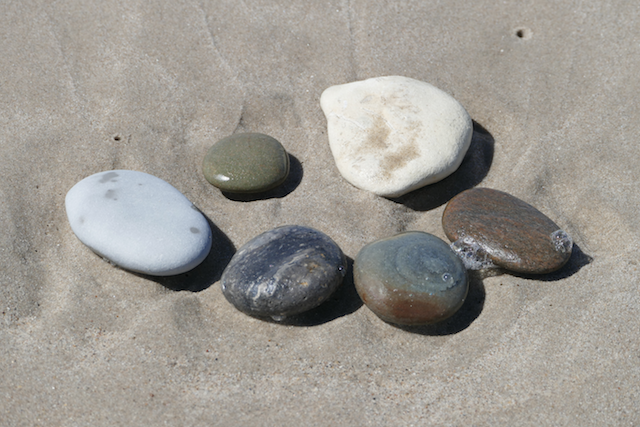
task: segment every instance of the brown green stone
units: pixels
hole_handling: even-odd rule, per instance
[[[444,211],[442,221],[444,231],[448,238],[462,248],[461,253],[480,252],[496,265],[515,272],[530,274],[542,274],[552,272],[562,267],[570,258],[573,244],[569,236],[554,222],[531,205],[515,197],[503,192],[486,188],[476,188],[462,192],[450,201]]]
[[[279,141],[270,136],[258,133],[243,133],[231,135],[219,141],[210,148],[203,161],[203,172],[206,179],[213,185],[224,191],[232,193],[257,193],[271,189],[283,183],[289,174],[289,157],[286,151]]]
[[[423,232],[411,231],[373,242],[363,247],[358,254],[354,262],[354,281],[357,292],[370,310],[387,322],[404,325],[424,325],[439,322],[453,315],[463,304],[468,291],[468,279],[467,272],[462,262],[446,243],[437,237]]]

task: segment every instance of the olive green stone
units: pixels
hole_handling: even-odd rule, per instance
[[[203,161],[203,172],[206,180],[223,191],[234,193],[253,193],[262,192],[273,188],[284,182],[289,173],[289,156],[281,144],[275,138],[259,133],[245,133],[231,135],[219,141],[210,148]]]
[[[363,247],[358,254],[354,263],[354,281],[357,292],[370,310],[387,322],[405,325],[420,325],[436,323],[450,317],[462,306],[468,291],[468,276],[463,263],[444,241],[428,233],[412,231],[376,241]]]

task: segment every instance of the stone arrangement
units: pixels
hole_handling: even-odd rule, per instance
[[[397,197],[424,186],[441,180],[455,171],[460,165],[469,147],[473,130],[472,120],[462,105],[448,94],[427,83],[401,76],[387,76],[330,87],[321,95],[321,105],[327,119],[329,143],[338,169],[344,178],[354,186],[384,197]]]
[[[338,245],[326,235],[314,229],[300,226],[283,226],[261,234],[242,246],[233,257],[222,275],[221,282],[223,294],[238,309],[252,316],[268,316],[280,321],[287,316],[295,315],[316,307],[326,300],[338,288],[346,273],[346,259]]]
[[[354,280],[357,291],[363,301],[374,313],[387,322],[405,325],[421,325],[439,322],[451,316],[462,306],[468,291],[468,279],[466,270],[462,262],[444,241],[430,234],[414,231],[403,233],[376,241],[363,247],[358,254],[354,263]]]
[[[257,193],[269,190],[283,183],[288,176],[290,167],[289,156],[280,142],[270,136],[258,133],[243,133],[231,135],[219,141],[210,148],[203,161],[203,172],[206,179],[213,185],[224,191],[232,193]]]
[[[167,182],[146,173],[126,170],[115,170],[94,174],[77,183],[67,194],[65,201],[67,215],[72,229],[79,240],[99,255],[125,269],[149,275],[164,276],[179,274],[191,270],[203,261],[208,254],[212,245],[212,233],[206,218],[185,196]]]
[[[508,194],[487,188],[474,188],[452,198],[443,212],[442,225],[451,245],[430,234],[418,231],[405,232],[364,245],[354,261],[354,281],[358,294],[371,311],[386,322],[403,325],[421,325],[439,322],[455,314],[464,303],[469,288],[467,269],[501,268],[523,274],[546,274],[561,268],[570,258],[574,242],[554,222],[532,206]],[[329,142],[338,170],[352,185],[383,197],[397,197],[446,177],[458,168],[470,144],[473,127],[469,115],[455,99],[429,84],[404,77],[390,76],[330,87],[321,96],[321,106],[327,118]],[[164,180],[141,172],[116,170],[89,175],[68,191],[65,201],[70,227],[81,242],[112,263],[130,271],[159,276],[181,274],[194,268],[206,258],[212,246],[212,234],[207,219],[185,196]],[[310,310],[328,299],[346,275],[346,258],[337,244],[322,232],[304,226],[290,225],[272,229],[252,239],[238,250],[222,274],[221,287],[227,300],[245,314],[278,320]],[[261,193],[284,183],[289,172],[289,155],[277,140],[261,133],[234,134],[213,144],[203,160],[203,175],[213,185],[229,193]]]

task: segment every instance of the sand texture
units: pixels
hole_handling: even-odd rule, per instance
[[[639,228],[640,132],[640,11],[632,1],[366,1],[240,0],[168,1],[25,0],[0,2],[0,426],[326,426],[521,425],[619,426],[640,424]],[[458,315],[439,326],[400,329],[382,322],[358,300],[350,273],[336,295],[319,308],[284,325],[245,316],[226,301],[220,289],[219,277],[235,250],[260,233],[284,224],[308,225],[329,235],[352,261],[364,244],[406,230],[423,230],[445,239],[440,220],[447,200],[473,186],[496,188],[532,204],[568,232],[577,243],[571,260],[561,271],[537,278],[503,274],[473,277],[469,298]],[[441,182],[390,201],[352,187],[337,172],[329,147],[319,94],[329,86],[384,75],[402,75],[431,83],[458,99],[475,122],[468,156],[458,171]],[[64,195],[78,181],[96,172],[126,168],[156,175],[184,193],[212,222],[214,250],[199,268],[177,277],[154,278],[119,270],[92,253],[73,235],[64,210]],[[214,142],[236,132],[261,132],[277,138],[291,154],[291,176],[282,186],[261,197],[226,196],[206,181],[201,171],[202,158]]]

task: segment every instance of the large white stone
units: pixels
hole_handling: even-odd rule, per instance
[[[330,87],[324,91],[321,97],[321,106],[327,118],[329,143],[338,169],[345,179],[355,186],[384,197],[397,197],[421,187],[441,180],[455,171],[459,167],[470,144],[473,128],[471,118],[461,104],[445,92],[427,83],[400,76],[386,76]]]
[[[165,181],[146,173],[124,170],[114,170],[94,174],[77,183],[67,194],[65,201],[67,214],[72,230],[82,243],[120,267],[145,274],[160,276],[174,275],[191,270],[203,261],[209,252],[212,242],[212,234],[207,220],[183,194]]]

